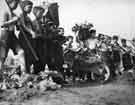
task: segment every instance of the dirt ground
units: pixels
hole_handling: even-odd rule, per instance
[[[130,79],[131,76],[128,74],[126,74],[120,77],[115,80],[109,82],[109,83],[102,85],[94,82],[88,83],[77,83],[76,85],[63,88],[58,90],[52,91],[41,92],[37,90],[31,89],[27,89],[25,88],[17,90],[11,90],[0,94],[0,105],[135,105],[135,81],[131,80]]]

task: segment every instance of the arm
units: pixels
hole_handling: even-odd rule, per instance
[[[130,46],[128,46],[128,51],[126,52],[131,53],[132,53],[132,47]]]
[[[18,25],[22,27],[25,31],[29,33],[34,37],[35,37],[35,32],[33,30],[33,26],[31,22],[31,27],[26,26],[24,19],[24,17],[22,15],[20,19],[19,17],[19,20]]]
[[[135,48],[132,43],[131,49],[133,54],[135,54]]]
[[[26,31],[31,34],[32,34],[32,37],[34,35],[34,31],[25,25],[23,23],[22,26],[25,30]]]
[[[3,22],[2,27],[7,27],[11,25],[16,24],[16,22],[17,22],[19,18],[16,16],[9,20],[9,15],[7,13],[4,17],[4,24]]]
[[[5,27],[3,26],[5,22],[7,22],[9,19],[9,13],[6,12],[3,16],[2,19],[3,17],[3,22],[1,26],[3,28]]]

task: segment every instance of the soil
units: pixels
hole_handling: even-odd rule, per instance
[[[125,73],[121,76],[120,76],[114,80],[102,85],[98,83],[93,82],[85,83],[86,82],[77,83],[72,86],[65,87],[57,90],[51,90],[43,92],[36,89],[31,89],[25,88],[8,90],[8,91],[1,92],[0,97],[0,105],[135,105],[135,82],[133,79],[131,74],[129,73]]]

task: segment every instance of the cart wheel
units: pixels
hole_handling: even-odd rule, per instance
[[[97,74],[93,72],[91,74],[91,79],[98,82],[103,83],[107,82],[110,78],[111,74],[109,67],[106,65],[104,63],[102,67],[98,67],[100,68],[98,69],[101,74]]]

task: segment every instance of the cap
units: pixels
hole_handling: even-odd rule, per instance
[[[90,33],[96,33],[96,31],[97,30],[94,29],[90,30]]]
[[[28,5],[33,5],[33,2],[29,0],[23,0],[25,1],[21,1],[21,7],[23,8]]]
[[[14,1],[19,2],[21,0],[6,0],[7,3],[12,3]]]
[[[116,35],[114,35],[113,38],[114,39],[118,40],[118,36]]]
[[[131,40],[134,41],[135,41],[135,37]]]
[[[122,38],[124,39],[121,39],[121,42],[126,42],[126,39]]]
[[[33,12],[34,14],[38,11],[44,12],[46,10],[42,7],[40,6],[36,6],[33,8]]]

